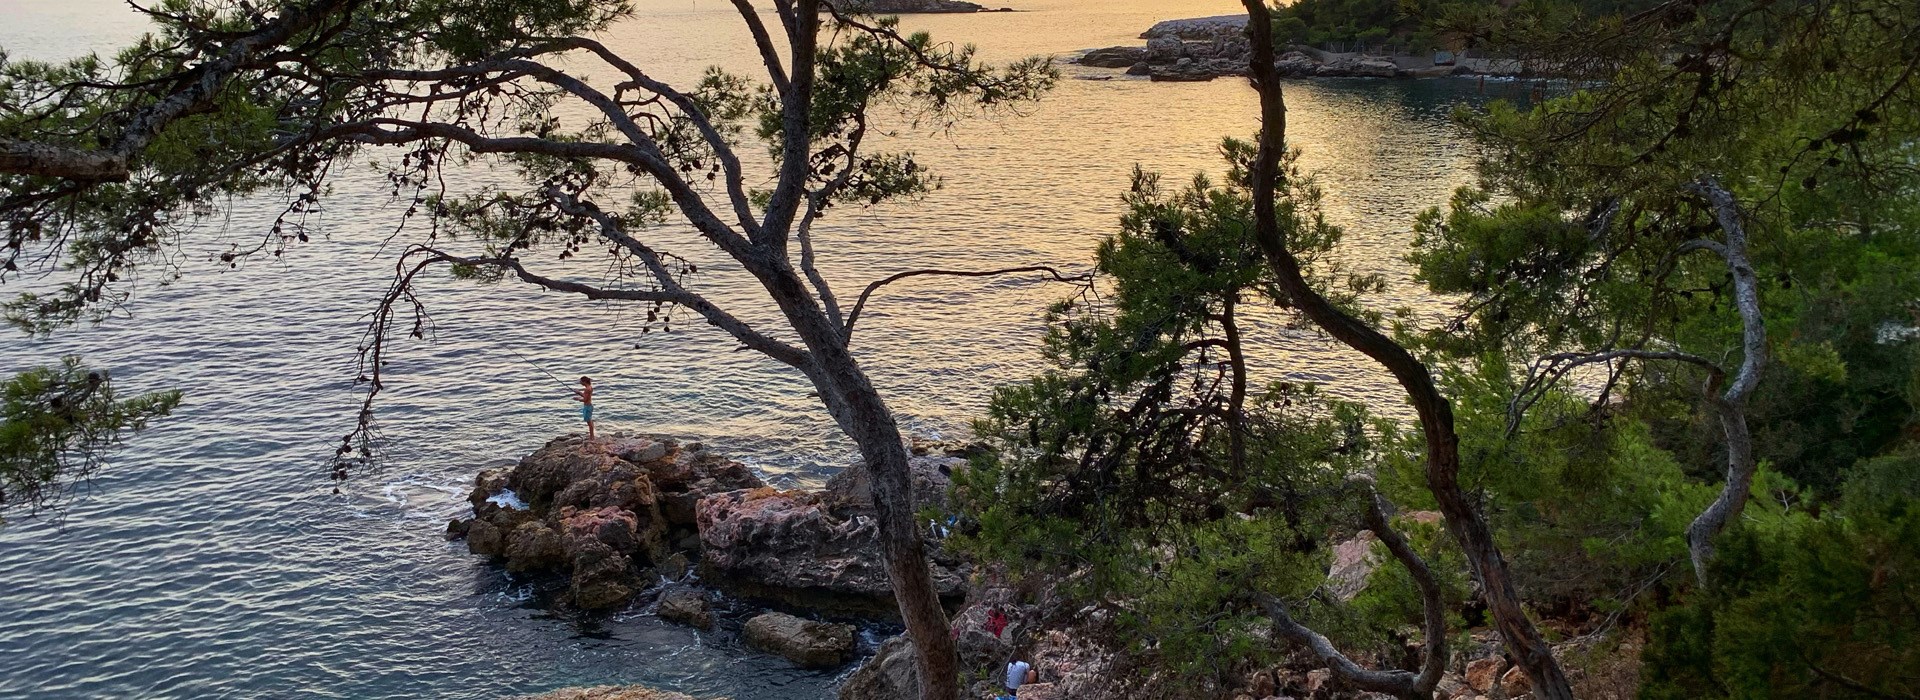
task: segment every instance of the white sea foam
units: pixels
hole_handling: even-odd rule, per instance
[[[501,491],[489,497],[486,501],[505,508],[520,510],[528,510],[527,504],[520,500],[516,494],[510,489],[502,489]]]

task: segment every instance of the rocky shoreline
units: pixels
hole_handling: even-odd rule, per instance
[[[637,610],[679,624],[736,636],[748,647],[806,668],[839,669],[872,651],[839,688],[839,700],[886,700],[917,696],[918,680],[911,641],[899,635],[862,650],[855,622],[885,621],[895,614],[862,469],[856,466],[837,474],[821,492],[769,488],[750,468],[696,443],[660,436],[617,434],[591,442],[576,434],[557,438],[512,466],[481,471],[468,498],[474,516],[449,523],[449,539],[464,539],[470,553],[492,558],[516,574],[564,578],[568,584],[559,604],[583,611]],[[1132,658],[1132,645],[1116,622],[1125,614],[1122,602],[1081,606],[1060,593],[1061,582],[1013,581],[996,568],[978,566],[941,550],[936,526],[926,534],[938,583],[951,607],[956,644],[974,696],[990,696],[996,688],[992,674],[1017,652],[1040,672],[1040,681],[1022,688],[1022,700],[1108,700],[1169,696],[1162,677]],[[1377,698],[1345,687],[1310,656],[1302,653],[1273,668],[1247,669],[1235,687],[1220,688],[1220,697],[1238,700]],[[1481,631],[1451,658],[1443,696],[1473,700],[1525,697],[1526,678],[1501,657],[1497,634]],[[966,468],[970,446],[916,443],[912,463],[915,497],[922,508],[942,509],[952,473]],[[1327,588],[1347,600],[1362,590],[1382,558],[1364,532],[1335,548]],[[687,696],[635,686],[553,690],[538,700],[690,700]],[[1438,514],[1410,513],[1405,517],[1430,520]]]
[[[449,522],[448,539],[463,539],[470,553],[492,558],[511,573],[566,581],[557,603],[585,613],[649,607],[662,619],[703,629],[744,621],[737,631],[746,645],[785,657],[802,667],[838,667],[858,652],[855,628],[843,620],[886,620],[897,614],[878,539],[877,520],[859,468],[842,471],[820,492],[772,489],[745,465],[692,442],[683,443],[670,437],[618,434],[590,442],[577,434],[557,438],[512,466],[481,471],[468,498],[474,516]],[[953,456],[925,453],[912,459],[917,500],[936,507],[944,501],[949,472],[966,461]],[[928,543],[941,593],[955,607],[964,601],[968,565],[942,553],[930,529]]]
[[[1148,41],[1145,46],[1120,46],[1090,49],[1070,59],[1071,63],[1095,68],[1124,69],[1127,75],[1168,82],[1196,82],[1247,74],[1250,49],[1244,34],[1245,15],[1224,16],[1164,21],[1155,25],[1140,36]],[[1282,77],[1299,78],[1359,77],[1370,78],[1415,78],[1488,76],[1506,78],[1534,77],[1538,71],[1524,62],[1498,59],[1415,56],[1385,56],[1350,53],[1332,53],[1294,45],[1277,58],[1274,64]]]

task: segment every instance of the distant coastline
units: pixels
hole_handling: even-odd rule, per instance
[[[1168,20],[1157,23],[1139,35],[1148,42],[1143,46],[1119,46],[1089,49],[1068,60],[1072,63],[1095,68],[1122,69],[1128,75],[1169,82],[1194,82],[1247,74],[1250,49],[1244,34],[1246,15],[1217,16]],[[1521,60],[1463,56],[1447,52],[1413,56],[1328,51],[1292,44],[1274,62],[1283,78],[1337,77],[1401,78],[1474,77],[1524,78],[1541,76],[1538,67]]]
[[[1012,7],[993,8],[962,0],[849,0],[843,3],[846,9],[882,15],[915,14],[959,14],[989,12],[1016,12]]]

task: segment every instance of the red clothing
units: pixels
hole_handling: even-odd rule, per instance
[[[999,609],[994,609],[989,612],[986,622],[986,629],[996,637],[1000,636],[1010,621]]]

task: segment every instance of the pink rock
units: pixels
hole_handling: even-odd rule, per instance
[[[1316,669],[1308,672],[1306,679],[1306,687],[1309,693],[1317,693],[1327,683],[1331,680],[1332,672],[1328,669]]]
[[[1328,574],[1328,584],[1333,593],[1342,601],[1351,601],[1366,589],[1368,577],[1379,565],[1384,557],[1371,546],[1379,539],[1370,531],[1361,531],[1354,537],[1335,546]]]
[[[1503,660],[1497,657],[1489,657],[1472,661],[1467,665],[1465,677],[1468,686],[1477,691],[1484,692],[1489,691],[1493,686],[1504,664]]]
[[[1024,685],[1020,688],[1018,697],[1022,700],[1069,700],[1070,696],[1062,693],[1062,689],[1053,683],[1030,683]]]
[[[1501,678],[1501,687],[1509,697],[1517,697],[1529,693],[1531,689],[1531,680],[1517,665],[1507,671]]]

